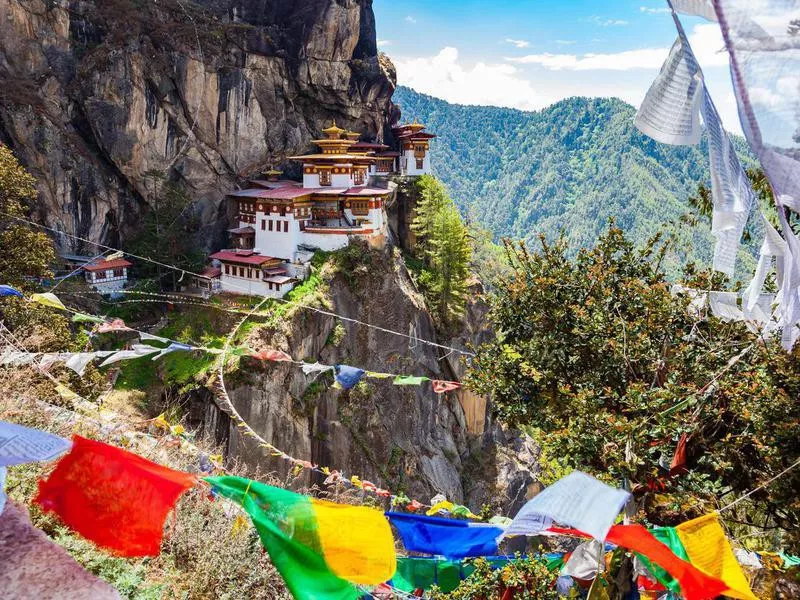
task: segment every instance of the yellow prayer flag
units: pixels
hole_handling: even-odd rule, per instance
[[[55,389],[58,394],[64,399],[70,401],[74,400],[79,398],[78,394],[74,392],[62,384],[58,384]]]
[[[758,600],[750,588],[749,583],[739,564],[727,539],[716,513],[712,513],[680,524],[675,529],[691,563],[696,567],[706,573],[723,581],[728,587],[724,595],[743,600]]]
[[[181,434],[185,433],[185,429],[181,424],[177,424],[169,428],[171,433],[176,436],[180,436]]]
[[[368,507],[340,504],[313,498],[311,502],[318,525],[317,533],[326,564],[338,576],[352,582],[362,584],[374,584],[390,579],[394,574],[396,566],[394,540],[387,520],[382,512]]]
[[[31,301],[39,303],[43,305],[62,310],[66,310],[65,306],[55,294],[47,292],[49,293],[35,293],[30,296]]]
[[[240,514],[236,516],[236,517],[232,526],[231,533],[231,537],[236,537],[239,533],[247,528],[249,521],[244,515]]]
[[[425,514],[429,516],[434,516],[441,510],[452,511],[455,506],[453,503],[445,500],[446,501],[441,501],[432,506]]]
[[[387,373],[377,372],[366,371],[365,375],[368,377],[373,378],[383,379],[395,377],[395,375]]]

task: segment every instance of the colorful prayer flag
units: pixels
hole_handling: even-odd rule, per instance
[[[313,598],[317,600],[338,600],[359,598],[360,594],[353,584],[376,585],[390,579],[394,574],[396,567],[394,543],[389,525],[381,512],[368,507],[339,504],[300,495],[293,492],[237,477],[226,476],[206,478],[216,492],[240,504],[250,516],[263,544],[292,594],[298,598]]]
[[[18,290],[8,285],[0,285],[0,297],[11,296],[24,297],[24,295]]]
[[[335,380],[343,389],[350,389],[356,386],[366,373],[366,372],[360,368],[344,365],[335,365]]]
[[[432,383],[434,393],[440,394],[455,390],[460,388],[461,384],[457,382],[440,380],[433,380]]]
[[[101,334],[106,333],[120,331],[130,331],[131,329],[126,325],[122,319],[113,319],[112,321],[100,323],[96,329],[95,328],[95,333]]]
[[[459,520],[392,512],[387,512],[386,516],[399,532],[406,550],[444,556],[448,558],[460,558],[496,554],[498,539],[503,534],[503,529],[490,525]]]
[[[267,360],[277,362],[291,362],[293,361],[292,357],[283,351],[272,349],[266,349],[251,355],[254,358],[258,360]]]
[[[393,381],[393,385],[409,385],[416,386],[420,385],[424,382],[429,380],[429,378],[422,376],[404,376],[400,375],[395,377]]]
[[[76,323],[81,322],[104,323],[104,321],[102,318],[87,314],[81,313],[75,313],[72,317],[72,322]]]
[[[84,537],[120,556],[131,557],[156,555],[159,551],[165,519],[182,493],[196,483],[195,475],[172,470],[121,449],[75,435],[71,452],[60,460],[48,479],[40,481],[38,494],[34,500],[46,511],[56,513],[65,524]]]
[[[605,540],[605,536],[616,518],[630,497],[629,493],[623,490],[613,488],[580,471],[573,472],[546,488],[523,506],[506,532],[506,535],[535,535],[549,526],[548,519],[574,527],[601,541]]]
[[[723,592],[727,596],[744,600],[757,600],[751,589],[720,524],[716,513],[712,513],[678,525],[675,529],[680,540],[692,564],[704,572],[723,581],[729,588]]]
[[[47,293],[35,293],[30,296],[30,300],[46,306],[62,310],[66,310],[66,308],[60,300],[55,294],[49,292]]]

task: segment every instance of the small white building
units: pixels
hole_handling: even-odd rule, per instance
[[[298,279],[291,275],[289,266],[282,260],[274,257],[262,255],[252,250],[234,250],[220,251],[211,255],[211,259],[219,262],[219,289],[224,292],[280,298],[293,288]]]
[[[128,269],[132,266],[131,262],[123,258],[115,258],[117,259],[107,260],[101,259],[84,266],[83,269],[87,283],[100,293],[104,294],[111,293],[122,290],[128,280]]]

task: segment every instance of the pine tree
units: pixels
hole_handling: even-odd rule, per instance
[[[468,230],[452,200],[443,185],[433,176],[426,175],[419,178],[417,184],[420,198],[415,209],[415,217],[410,228],[417,236],[417,255],[423,260],[424,268],[419,278],[420,285],[433,312],[446,327],[461,318],[465,308],[472,250]]]

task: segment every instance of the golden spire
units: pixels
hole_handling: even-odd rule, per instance
[[[338,127],[337,126],[334,118],[331,126],[322,130],[323,133],[327,135],[329,139],[334,139],[338,138],[341,134],[345,132],[345,130]]]

